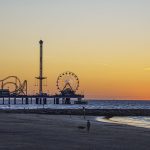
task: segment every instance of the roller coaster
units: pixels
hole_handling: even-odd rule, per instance
[[[8,90],[10,95],[27,95],[27,81],[25,80],[21,83],[20,79],[16,76],[9,76],[7,77],[2,80],[0,80],[1,89],[2,91],[7,89]]]

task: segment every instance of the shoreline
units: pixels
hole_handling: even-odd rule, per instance
[[[95,121],[93,116],[87,116],[85,120],[84,120],[83,116],[74,116],[58,115],[32,114],[20,114],[4,113],[0,113],[0,149],[10,150],[20,150],[18,149],[26,150],[24,149],[33,150],[33,149],[40,150],[42,149],[47,150],[51,149],[52,150],[71,150],[69,149],[76,150],[100,150],[98,149],[107,150],[109,149],[114,150],[134,150],[132,149],[141,150],[148,150],[150,146],[149,137],[150,139],[150,129],[148,129],[119,124],[110,123],[106,123]],[[91,124],[91,128],[89,134],[86,129],[80,129],[77,127],[82,126],[86,127],[86,120],[90,120]]]
[[[139,116],[133,116],[135,117],[131,116],[121,116],[117,117],[119,116],[113,116],[115,117],[108,118],[104,116],[105,117],[99,116],[97,118],[96,116],[96,121],[98,121],[107,123],[111,123],[123,125],[127,125],[135,127],[145,128],[146,129],[150,129],[150,123],[148,119],[147,121],[142,118],[141,120],[141,115],[140,118],[136,118],[139,117]]]

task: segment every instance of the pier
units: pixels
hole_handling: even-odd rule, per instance
[[[84,99],[84,95],[80,95],[68,96],[68,97],[61,95],[19,95],[17,96],[12,95],[8,96],[0,96],[0,100],[1,104],[5,105],[6,103],[7,105],[12,104],[17,105],[18,103],[21,104],[41,104],[46,105],[48,101],[53,101],[53,104],[60,104],[60,100],[62,103],[63,104],[70,104],[70,99],[77,99],[78,102],[80,102],[83,97]],[[66,102],[69,100],[69,103]]]
[[[13,105],[22,104],[26,104],[24,105],[33,104],[41,104],[45,105],[49,102],[47,101],[53,101],[53,104],[60,104],[60,100],[62,104],[66,104],[70,104],[70,99],[76,99],[75,103],[76,102],[79,102],[80,103],[82,98],[84,98],[84,95],[76,95],[78,94],[74,95],[68,96],[67,97],[64,95],[18,95],[0,96],[0,104],[6,105],[15,104]],[[68,102],[69,99],[69,103]]]
[[[47,79],[47,77],[44,77],[43,74],[43,43],[45,43],[41,40],[39,41],[40,49],[40,53],[39,72],[39,76],[34,78],[39,81],[38,82],[39,89],[38,94],[34,95],[28,95],[27,79],[22,82],[21,81],[17,76],[9,76],[1,80],[0,81],[0,87],[1,85],[0,94],[0,104],[7,105],[13,104],[16,105],[19,103],[20,104],[27,104],[25,105],[32,104],[37,104],[42,105],[40,104],[46,105],[50,99],[53,100],[53,104],[60,104],[60,102],[63,104],[71,104],[71,99],[75,99],[77,100],[73,103],[76,104],[87,104],[87,101],[81,99],[85,98],[84,97],[84,94],[78,94],[77,91],[79,87],[79,79],[75,73],[68,71],[62,73],[57,77],[56,84],[58,90],[58,94],[53,95],[49,95],[43,91],[43,80]],[[12,85],[14,90],[10,90],[12,89],[7,87],[12,87]]]

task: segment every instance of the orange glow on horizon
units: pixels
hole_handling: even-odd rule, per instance
[[[1,53],[0,58],[0,79],[10,75],[17,75],[22,80],[28,80],[28,93],[34,93],[38,92],[37,87],[34,87],[35,81],[35,77],[39,75],[39,46],[38,42],[41,38],[44,42],[44,65],[44,74],[48,79],[48,87],[44,87],[46,92],[53,94],[57,92],[56,81],[59,74],[65,71],[70,71],[75,73],[79,77],[80,83],[79,93],[84,92],[86,98],[103,99],[125,99],[150,100],[150,46],[149,42],[150,36],[150,16],[149,1],[117,1],[113,2],[103,1],[65,1],[58,0],[57,2],[47,1],[42,2],[34,0],[21,2],[14,0],[13,2],[1,1],[0,4],[0,19],[1,17],[0,39],[1,43],[0,48]]]

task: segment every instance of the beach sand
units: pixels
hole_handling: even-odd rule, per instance
[[[94,121],[94,117],[88,117],[84,120],[83,116],[65,116],[34,114],[14,114],[0,113],[0,150],[150,150],[150,129],[140,128],[131,126],[116,124],[109,123],[105,123]],[[86,129],[79,129],[78,126],[86,126],[86,121],[87,119],[91,120],[91,128],[89,134]]]

